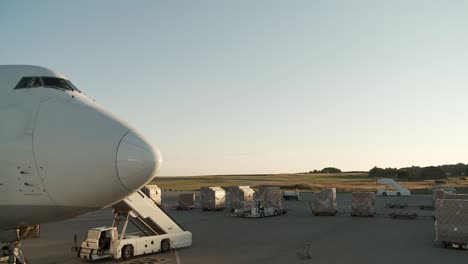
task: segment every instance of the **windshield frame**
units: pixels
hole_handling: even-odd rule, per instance
[[[14,89],[15,90],[23,89],[40,88],[48,88],[60,90],[65,91],[72,91],[70,92],[76,91],[80,93],[81,93],[81,91],[67,79],[54,76],[23,76],[18,82]],[[32,86],[34,80],[35,80],[38,79],[41,85],[37,86]],[[59,83],[62,82],[62,85],[52,85],[50,81]],[[63,83],[65,84],[67,85],[63,85]]]

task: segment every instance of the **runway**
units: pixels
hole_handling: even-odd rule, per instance
[[[311,193],[301,193],[302,201],[285,201],[284,206],[288,211],[287,215],[260,219],[233,218],[227,211],[209,212],[196,209],[189,211],[179,211],[170,208],[176,205],[178,192],[163,192],[163,204],[168,208],[168,212],[184,227],[193,233],[193,246],[162,254],[152,254],[123,263],[141,264],[146,263],[186,264],[213,263],[348,263],[377,263],[381,264],[400,263],[465,263],[468,257],[468,251],[447,249],[434,242],[434,221],[432,217],[434,211],[418,209],[416,205],[431,204],[431,195],[414,195],[410,197],[377,197],[377,216],[369,218],[350,217],[351,193],[338,193],[337,198],[339,212],[337,216],[311,216],[308,201],[311,197]],[[76,253],[70,250],[73,245],[73,237],[76,233],[80,243],[89,227],[111,225],[113,217],[111,209],[103,209],[70,220],[42,225],[41,239],[25,241],[23,245],[24,252],[33,264],[74,263],[86,263],[76,257]],[[386,214],[393,210],[415,211],[419,216],[416,220],[391,220]],[[385,208],[385,203],[405,203],[410,206],[406,209],[393,209]],[[117,263],[113,259],[96,263]],[[303,255],[311,255],[304,259]]]

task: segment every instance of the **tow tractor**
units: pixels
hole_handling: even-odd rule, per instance
[[[178,224],[157,204],[150,198],[140,191],[136,192],[113,206],[115,216],[112,226],[97,227],[89,229],[87,234],[80,247],[73,247],[77,252],[78,257],[87,260],[95,260],[107,258],[122,259],[126,260],[134,256],[158,252],[165,252],[172,249],[190,246],[192,243],[192,234],[184,229]],[[126,231],[129,222],[133,223],[141,232],[137,234],[127,234]],[[122,226],[120,235],[118,228]]]
[[[263,218],[267,216],[275,216],[280,215],[285,213],[286,212],[282,209],[281,205],[277,205],[265,206],[265,202],[262,200],[255,200],[254,199],[252,208],[237,209],[235,210],[233,215],[236,216],[251,218]]]

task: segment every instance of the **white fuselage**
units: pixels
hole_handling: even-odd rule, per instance
[[[19,66],[0,66],[0,231],[24,225],[36,224],[69,218],[110,205],[124,198],[150,181],[158,172],[161,162],[161,157],[158,150],[133,128],[108,112],[77,90],[67,90],[48,87],[45,83],[46,77],[50,77],[69,80],[60,74],[43,67]],[[29,88],[14,89],[23,77],[44,77],[43,85]]]

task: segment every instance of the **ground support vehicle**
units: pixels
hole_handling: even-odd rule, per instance
[[[386,185],[386,189],[378,189],[376,193],[376,195],[387,196],[409,196],[412,194],[409,190],[398,183],[395,180],[386,178],[380,178],[382,179],[377,179],[377,183],[379,184]]]
[[[444,241],[442,242],[445,248],[449,248],[460,249],[468,250],[468,243],[461,243],[446,241]]]
[[[250,218],[262,218],[270,216],[276,216],[280,215],[285,214],[285,212],[282,208],[281,206],[266,206],[264,201],[262,200],[254,200],[252,208],[238,209],[234,210],[233,216],[236,216]]]
[[[77,256],[86,260],[95,260],[107,258],[122,259],[129,259],[134,256],[158,252],[165,252],[172,248],[173,249],[190,246],[192,243],[192,234],[184,229],[174,220],[157,204],[150,198],[140,191],[136,192],[113,206],[115,215],[112,226],[97,227],[89,229],[86,237],[79,247],[74,248],[77,252]],[[131,234],[126,232],[129,221],[135,225],[141,232]]]

